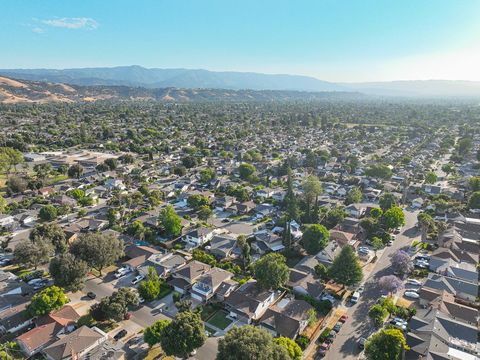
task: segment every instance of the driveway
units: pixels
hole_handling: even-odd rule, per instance
[[[364,285],[365,289],[356,305],[345,305],[349,318],[343,326],[325,357],[325,359],[331,360],[344,359],[358,359],[360,352],[357,342],[360,337],[365,337],[375,330],[368,316],[368,310],[377,300],[381,296],[381,292],[376,283],[381,276],[394,274],[390,266],[390,258],[397,250],[408,247],[415,238],[419,238],[420,234],[414,229],[418,212],[405,210],[405,216],[406,224],[391,247],[386,247],[383,251],[370,274],[365,281]]]

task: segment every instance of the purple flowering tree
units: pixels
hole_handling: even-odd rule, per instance
[[[413,264],[408,253],[402,250],[398,250],[398,251],[394,253],[391,259],[391,263],[394,270],[394,271],[398,272],[402,274],[406,274],[410,273],[413,269]]]
[[[401,279],[394,275],[388,275],[380,278],[378,283],[383,290],[389,293],[395,293],[402,289],[404,285]]]

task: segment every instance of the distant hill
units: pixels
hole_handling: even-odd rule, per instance
[[[219,89],[193,89],[171,88],[147,88],[127,86],[108,86],[104,85],[92,86],[70,85],[70,84],[21,80],[4,77],[0,77],[0,103],[33,103],[66,102],[118,101],[145,100],[166,102],[213,101],[243,102],[254,101],[295,101],[337,99],[356,99],[365,97],[359,93],[345,92],[311,92],[268,90],[241,90]]]
[[[237,90],[247,89],[252,90],[285,90],[308,91],[343,91],[348,90],[342,86],[311,77],[294,75],[275,75],[256,73],[230,72],[216,72],[204,70],[186,69],[163,69],[155,68],[149,69],[139,66],[124,66],[108,68],[87,68],[58,70],[54,69],[6,69],[0,70],[0,75],[19,79],[73,84],[86,86],[103,85],[115,85],[134,86],[150,88],[165,88],[169,87],[184,88],[230,89]]]

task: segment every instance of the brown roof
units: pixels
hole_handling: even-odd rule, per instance
[[[79,354],[81,353],[101,340],[104,339],[104,335],[101,334],[97,328],[97,331],[86,326],[82,326],[82,327],[67,335],[45,348],[43,352],[51,358],[55,360],[70,359],[73,354]]]
[[[56,322],[64,327],[76,322],[81,316],[76,312],[74,308],[69,305],[66,305],[60,309],[49,314],[41,317],[35,321],[37,326],[44,325],[52,322]]]
[[[196,279],[205,273],[210,270],[211,267],[207,264],[194,260],[178,269],[174,273],[178,275],[191,280],[191,281]]]
[[[63,327],[59,324],[55,322],[52,322],[47,324],[36,327],[29,331],[17,337],[16,340],[24,345],[25,348],[31,353],[43,347],[49,343],[55,340],[55,336]]]

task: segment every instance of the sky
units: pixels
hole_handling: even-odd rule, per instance
[[[480,80],[480,0],[127,0],[0,0],[0,68],[63,68],[138,65],[147,67],[204,69],[218,71],[244,71],[309,75],[323,80],[341,82],[441,79],[452,80]]]

